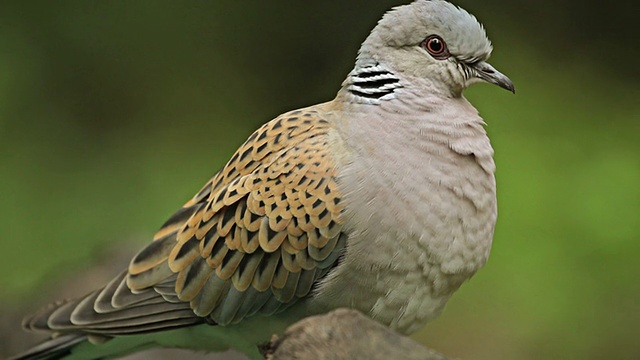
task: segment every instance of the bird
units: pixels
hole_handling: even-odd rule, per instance
[[[19,354],[13,359],[110,359],[154,347],[173,347],[212,352],[235,348],[258,360],[262,356],[256,346],[303,317],[345,307],[354,309],[402,334],[413,334],[439,315],[454,292],[483,266],[489,257],[497,216],[494,151],[485,129],[486,123],[462,92],[475,83],[490,83],[515,93],[513,82],[487,62],[493,48],[482,24],[467,11],[445,0],[417,0],[386,12],[359,48],[355,64],[333,100],[279,115],[253,132],[209,182],[163,224],[150,243],[134,255],[128,267],[106,285],[82,297],[54,303],[24,320],[26,330],[50,332],[51,338]]]

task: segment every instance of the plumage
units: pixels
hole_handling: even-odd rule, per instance
[[[117,356],[152,346],[173,346],[212,351],[238,346],[257,358],[255,344],[268,339],[273,332],[302,317],[340,307],[353,307],[400,332],[410,334],[441,313],[451,294],[487,261],[496,217],[493,151],[476,110],[461,95],[463,89],[480,80],[513,90],[511,81],[485,62],[493,49],[482,26],[467,12],[442,0],[419,0],[388,12],[362,45],[355,66],[333,101],[285,113],[256,130],[212,179],[159,229],[151,243],[134,256],[128,268],[104,287],[84,297],[52,305],[23,322],[27,329],[49,331],[58,337],[15,359],[75,358],[92,359]]]

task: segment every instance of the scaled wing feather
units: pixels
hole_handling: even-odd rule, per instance
[[[221,325],[235,323],[258,312],[269,314],[283,310],[299,299],[309,295],[315,283],[329,271],[344,249],[347,237],[342,232],[343,220],[334,162],[327,150],[331,126],[315,109],[309,108],[285,114],[266,124],[250,136],[224,167],[188,202],[168,220],[156,234],[153,241],[133,258],[127,271],[122,273],[102,289],[81,298],[54,306],[25,321],[27,328],[110,335],[142,333],[204,322],[204,316]]]

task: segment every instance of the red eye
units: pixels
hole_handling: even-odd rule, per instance
[[[447,48],[446,44],[442,38],[436,35],[430,35],[421,43],[421,47],[425,49],[431,55],[435,58],[441,60],[448,58],[450,55]]]

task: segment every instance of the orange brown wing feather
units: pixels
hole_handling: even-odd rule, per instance
[[[327,272],[340,254],[346,238],[342,232],[342,209],[334,162],[327,150],[330,124],[310,108],[286,114],[266,124],[252,135],[238,150],[222,170],[189,202],[155,236],[156,241],[137,255],[130,265],[127,283],[133,292],[142,292],[165,281],[161,294],[167,299],[189,302],[195,313],[222,324],[235,322],[257,311],[273,312],[308,294],[316,281]]]

